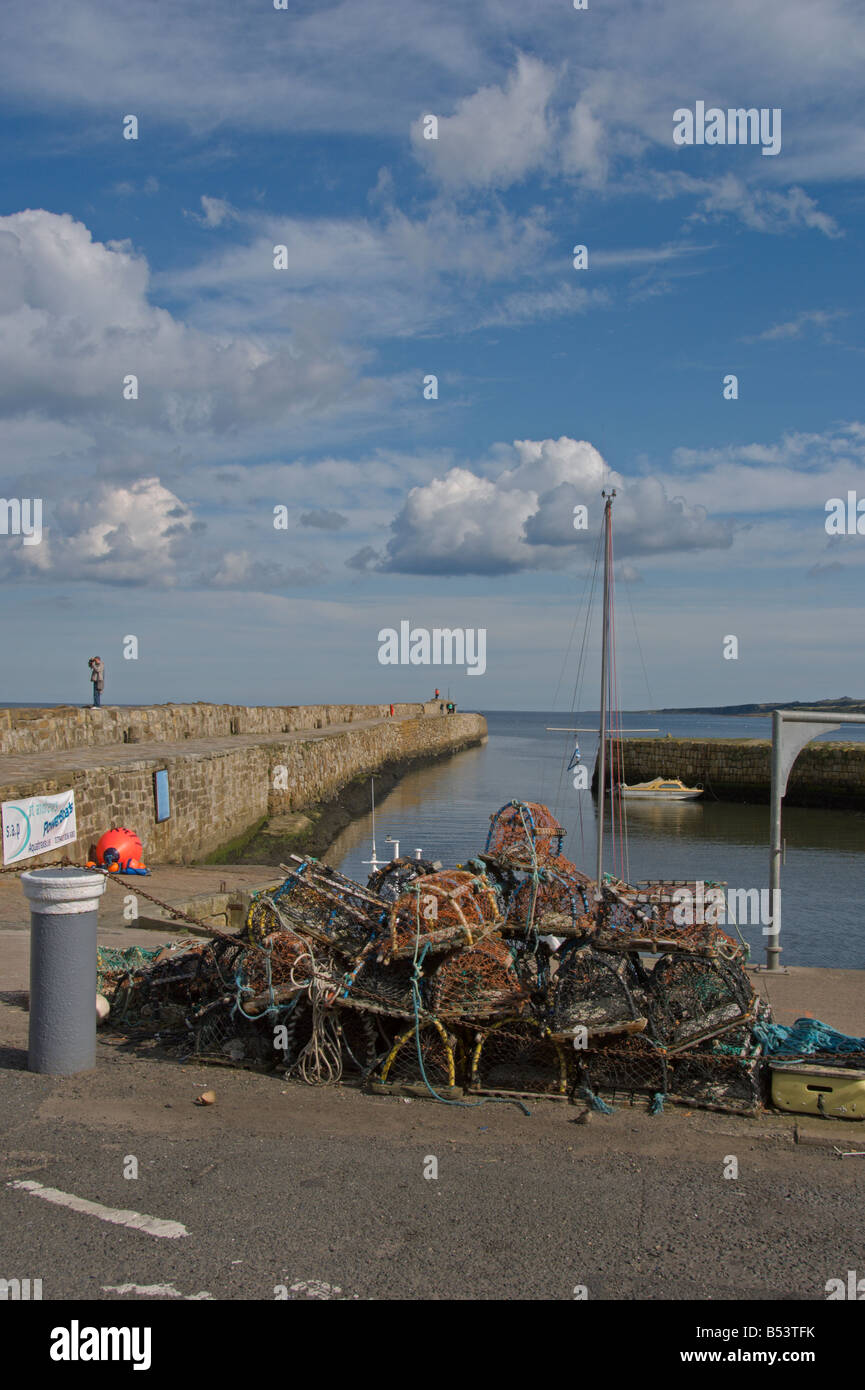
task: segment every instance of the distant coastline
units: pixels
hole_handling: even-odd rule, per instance
[[[711,707],[667,707],[645,712],[661,714],[708,714],[734,716],[768,716],[774,709],[795,710],[810,710],[823,713],[836,713],[865,714],[865,700],[842,697],[837,699],[826,699],[810,701],[796,701],[757,703]]]

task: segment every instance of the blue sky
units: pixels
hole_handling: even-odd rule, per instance
[[[761,14],[750,1],[594,0],[581,12],[563,0],[307,3],[237,0],[117,7],[106,0],[7,2],[0,17],[2,114],[0,235],[1,495],[43,500],[42,542],[0,533],[2,699],[85,701],[88,655],[107,661],[106,701],[222,699],[256,704],[413,699],[446,685],[464,706],[549,708],[566,656],[601,518],[600,486],[615,482],[620,695],[624,706],[712,704],[864,693],[860,613],[865,537],[826,535],[827,499],[865,490],[862,307],[865,10],[847,0],[781,0]],[[405,618],[418,627],[486,628],[486,674],[379,664],[378,631]],[[759,144],[675,145],[674,112],[698,103],[782,111],[780,153],[765,157]],[[573,531],[573,505],[589,506],[589,533]],[[588,269],[573,268],[574,245],[588,246]],[[738,400],[723,399],[726,374],[738,376]],[[127,634],[139,639],[138,660],[122,658]],[[287,269],[273,269],[273,246],[287,246]],[[123,399],[126,375],[138,377],[138,399]],[[138,117],[138,139],[122,138],[128,114]],[[437,140],[423,138],[426,115],[438,117]],[[739,638],[738,660],[722,655],[729,634]],[[438,377],[438,399],[423,398],[427,375]],[[650,685],[634,641],[632,603]]]

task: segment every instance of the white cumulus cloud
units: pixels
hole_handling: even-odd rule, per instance
[[[125,586],[173,586],[194,524],[192,512],[156,477],[144,477],[124,486],[101,481],[72,495],[50,500],[43,516],[43,536],[39,545],[2,551],[5,575],[72,583],[89,582]]]
[[[557,439],[515,441],[509,450],[497,450],[498,461],[512,463],[493,477],[482,476],[464,467],[451,468],[444,476],[412,489],[392,525],[386,555],[377,568],[394,573],[499,575],[537,569],[555,569],[567,564],[587,539],[596,537],[601,511],[601,488],[613,485],[621,492],[616,504],[616,554],[620,556],[728,547],[732,544],[733,523],[711,521],[703,507],[668,496],[664,485],[657,477],[628,481],[611,469],[591,443],[564,437]],[[590,522],[587,532],[574,530],[574,507],[587,506]]]
[[[552,146],[553,126],[547,109],[557,80],[555,71],[539,60],[520,53],[515,66],[501,86],[485,86],[458,102],[453,115],[438,117],[438,139],[425,139],[422,119],[411,128],[415,152],[438,182],[451,189],[463,187],[505,188],[521,180],[545,160]]]
[[[95,241],[87,227],[69,215],[29,209],[0,219],[0,413],[79,421],[87,414],[90,421],[133,430],[152,429],[171,437],[229,431],[242,424],[285,421],[293,415],[343,411],[369,393],[368,383],[359,382],[349,355],[322,333],[294,341],[290,334],[269,335],[207,330],[189,325],[151,302],[149,265],[128,243]],[[138,399],[123,400],[123,380],[132,374],[138,378]]]

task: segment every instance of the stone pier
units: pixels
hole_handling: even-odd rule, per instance
[[[112,825],[130,827],[141,836],[149,862],[189,864],[211,854],[268,818],[329,801],[352,779],[425,758],[445,756],[485,741],[486,721],[480,714],[442,714],[438,704],[395,705],[392,717],[388,705],[358,706],[252,707],[203,704],[125,707],[0,710],[0,802],[75,789],[77,839],[60,851],[82,862],[92,844]],[[154,773],[162,768],[168,772],[171,816],[158,824],[155,818]],[[58,858],[58,851],[22,862],[21,868],[33,868]]]
[[[615,768],[619,768],[620,747],[625,781],[631,784],[651,780],[657,777],[678,778],[689,785],[702,785],[710,798],[764,804],[769,802],[771,770],[771,740],[733,739],[627,738],[611,741]],[[816,806],[865,809],[865,742],[824,741],[808,745],[797,758],[790,775],[785,802],[788,806]],[[597,766],[591,787],[597,788]]]

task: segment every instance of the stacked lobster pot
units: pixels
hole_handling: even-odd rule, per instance
[[[580,1095],[600,1107],[619,1096],[646,1095],[657,1110],[666,1098],[698,1106],[751,1112],[762,1102],[762,1050],[755,1028],[765,1022],[769,1012],[752,990],[744,947],[711,923],[712,913],[693,912],[694,904],[702,905],[707,884],[664,881],[631,886],[606,876],[601,890],[560,852],[564,831],[553,824],[549,809],[529,803],[512,803],[494,815],[483,862],[488,874],[503,886],[507,918],[501,932],[522,943],[526,957],[533,957],[543,986],[533,999],[532,1014],[547,1047],[549,1077],[558,1076],[558,1094]],[[481,1067],[475,1070],[474,1082],[484,1089],[501,1078]],[[722,896],[722,885],[712,885],[715,902]]]
[[[363,886],[314,859],[295,859],[279,889],[254,899],[243,933],[185,943],[146,960],[107,960],[99,978],[116,1024],[214,1062],[276,1069],[312,1083],[362,1079],[379,1089],[412,1086],[445,1098],[457,1088],[478,1094],[578,1096],[600,1109],[618,1096],[646,1095],[657,1110],[664,1098],[746,1111],[757,1105],[760,1052],[752,1027],[760,1021],[741,946],[715,927],[679,921],[677,893],[689,886],[664,882],[631,886],[606,878],[601,889],[562,854],[565,832],[545,805],[513,800],[493,815],[483,854],[446,871],[424,860],[398,859],[378,868]]]

